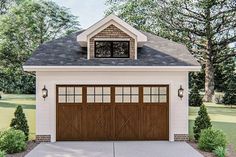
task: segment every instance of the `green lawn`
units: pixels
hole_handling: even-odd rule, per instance
[[[3,130],[9,127],[11,119],[14,117],[14,112],[16,108],[18,105],[22,105],[23,108],[27,118],[30,130],[30,139],[33,139],[35,136],[35,95],[20,95],[10,94],[8,95],[2,95],[2,99],[0,101],[0,130]]]
[[[233,144],[236,149],[236,108],[232,108],[228,106],[221,105],[212,103],[205,103],[214,128],[220,129],[224,131],[228,139],[229,143]],[[189,126],[190,134],[190,138],[193,138],[193,129],[194,120],[197,115],[197,113],[199,109],[199,107],[190,107],[189,110],[189,120],[190,124]]]
[[[9,127],[10,122],[13,117],[13,114],[17,105],[22,105],[24,109],[25,114],[26,114],[30,129],[30,135],[31,139],[34,138],[35,134],[35,96],[33,95],[18,95],[10,94],[8,95],[2,95],[2,100],[0,100],[0,130],[4,129]],[[231,143],[236,147],[236,108],[231,108],[223,105],[219,105],[212,103],[206,103],[207,109],[213,124],[213,127],[223,130],[226,134],[229,141]],[[189,115],[190,125],[189,124],[190,132],[190,137],[193,138],[192,128],[194,119],[197,115],[197,113],[199,109],[198,107],[190,107],[189,111]]]

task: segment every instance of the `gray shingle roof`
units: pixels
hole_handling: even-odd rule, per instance
[[[76,36],[83,31],[79,31],[70,35],[53,40],[43,44],[39,46],[33,54],[26,62],[23,66],[199,66],[199,64],[196,60],[190,53],[185,46],[163,38],[148,33],[142,32],[147,36],[148,40],[142,48],[138,48],[137,60],[129,59],[93,59],[87,60],[87,49],[81,47],[76,40]]]

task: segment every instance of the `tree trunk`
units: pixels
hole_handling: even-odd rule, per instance
[[[213,101],[212,100],[212,98],[214,94],[214,69],[213,64],[209,61],[211,60],[206,60],[205,75],[205,90],[204,101],[209,102]]]

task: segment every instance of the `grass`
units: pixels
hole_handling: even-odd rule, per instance
[[[35,95],[20,95],[10,94],[8,95],[2,95],[2,99],[0,101],[0,130],[5,130],[3,129],[9,128],[10,123],[12,118],[14,117],[14,113],[17,106],[20,105],[22,106],[26,115],[28,122],[30,135],[30,139],[34,139],[35,137]]]
[[[2,100],[0,100],[0,130],[2,130],[9,127],[10,122],[14,115],[15,108],[19,105],[22,105],[23,108],[27,118],[30,129],[30,137],[32,140],[35,136],[35,95],[18,95],[11,94],[7,95],[2,95]],[[231,108],[227,106],[215,104],[213,103],[205,103],[206,106],[208,110],[208,112],[212,121],[213,127],[219,129],[223,130],[226,134],[229,142],[233,144],[236,149],[236,108]],[[199,109],[199,107],[190,107],[189,110],[189,119],[190,123],[189,127],[190,133],[190,138],[193,138],[193,133],[192,129],[195,117],[197,116],[197,113]]]
[[[212,122],[213,127],[217,129],[223,130],[226,135],[229,142],[229,143],[234,145],[234,146],[236,150],[236,107],[232,108],[229,106],[227,106],[219,104],[209,103],[205,103],[208,112]],[[190,107],[189,110],[189,126],[190,138],[193,138],[193,126],[195,118],[196,118],[199,107]]]

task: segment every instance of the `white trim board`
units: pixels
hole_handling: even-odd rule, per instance
[[[111,71],[115,72],[124,71],[148,71],[146,72],[153,71],[200,71],[201,67],[202,66],[23,66],[24,71],[82,71],[86,72],[93,71]]]
[[[101,28],[108,23],[110,23],[112,21],[117,24],[124,28],[126,30],[125,32],[129,31],[129,34],[135,34],[133,35],[137,36],[137,42],[143,43],[147,41],[147,36],[146,36],[142,33],[127,23],[116,16],[112,14],[108,16],[99,21],[93,25],[77,36],[77,40],[81,45],[82,46],[86,46],[86,44],[88,36],[97,31]],[[124,31],[123,28],[122,31]]]

